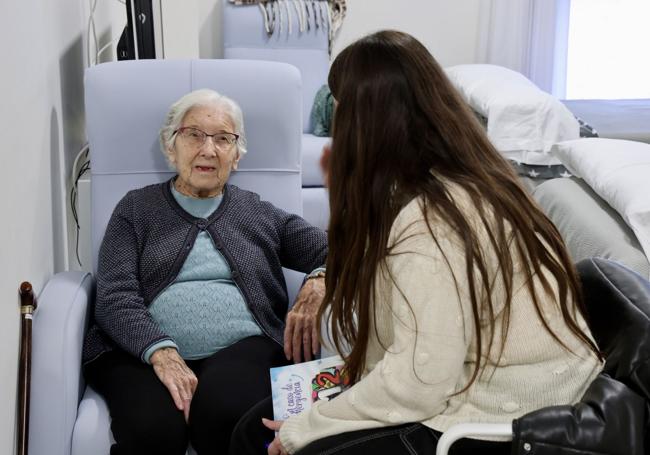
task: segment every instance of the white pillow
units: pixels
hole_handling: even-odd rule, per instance
[[[583,179],[601,197],[618,212],[635,233],[647,257],[650,258],[650,144],[632,141],[598,138],[586,138],[556,144],[553,148],[553,152],[574,175]]]
[[[453,66],[445,69],[448,76],[455,87],[474,110],[487,118],[487,134],[494,146],[506,157],[527,164],[559,164],[558,160],[549,153],[554,143],[579,138],[579,123],[569,110],[556,98],[541,90],[523,75],[507,68],[489,64],[468,64]]]

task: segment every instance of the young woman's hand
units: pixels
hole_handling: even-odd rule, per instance
[[[331,143],[326,143],[323,147],[322,153],[320,161],[320,166],[323,174],[324,186],[327,187],[329,186],[329,165],[330,157],[332,149],[331,147]]]
[[[170,393],[176,406],[179,410],[183,411],[186,422],[189,418],[190,407],[192,398],[198,384],[198,380],[193,372],[185,363],[175,348],[168,347],[156,350],[151,356],[150,361],[159,380],[163,383]]]
[[[278,436],[276,436],[267,449],[268,455],[288,455],[288,453],[282,444]],[[270,429],[274,431],[279,431],[283,423],[282,421],[276,421],[263,418],[262,421],[265,426]]]

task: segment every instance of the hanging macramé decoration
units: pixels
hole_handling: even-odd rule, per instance
[[[293,15],[295,14],[300,33],[314,29],[322,28],[328,32],[328,41],[330,54],[333,39],[341,25],[346,13],[346,0],[228,0],[234,5],[258,5],[263,17],[265,30],[270,37],[277,29],[280,34],[286,26],[288,35],[292,34]]]

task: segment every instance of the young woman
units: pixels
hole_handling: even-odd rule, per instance
[[[319,313],[331,312],[333,339],[338,347],[351,346],[344,360],[354,385],[329,402],[318,402],[308,411],[282,422],[264,422],[269,427],[280,431],[268,448],[268,453],[333,454],[433,454],[439,434],[458,422],[504,423],[541,407],[577,402],[601,368],[601,358],[585,322],[580,283],[557,230],[527,194],[510,167],[489,142],[484,131],[446,77],[444,71],[420,42],[405,33],[384,31],[363,38],[345,49],[333,62],[328,81],[337,103],[328,172],[331,213],[325,303]],[[509,442],[466,440],[456,445],[456,453],[510,453]]]

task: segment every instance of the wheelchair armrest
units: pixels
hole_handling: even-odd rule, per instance
[[[81,352],[94,292],[94,279],[90,274],[82,272],[65,272],[54,275],[48,282],[38,298],[38,306],[33,318],[29,448],[32,454],[69,455],[73,428],[77,415],[77,408],[85,386],[81,370]]]
[[[436,455],[446,455],[453,443],[462,438],[471,437],[500,436],[512,439],[513,436],[512,423],[503,424],[469,423],[455,425],[451,427],[443,433],[438,442]]]

